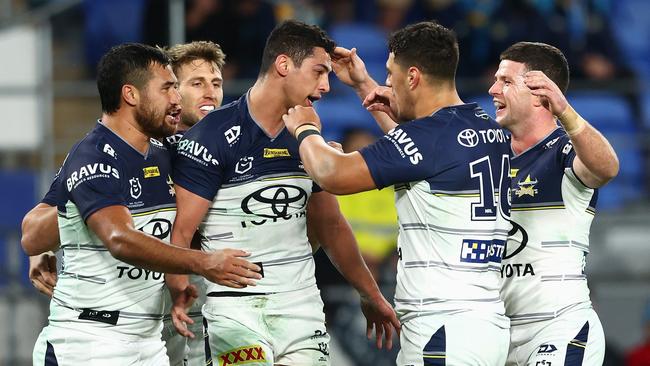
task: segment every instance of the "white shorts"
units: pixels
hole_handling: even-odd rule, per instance
[[[449,314],[411,314],[402,318],[402,324],[400,340],[401,348],[397,358],[397,366],[459,365],[484,366],[499,366],[504,364],[506,360],[509,341],[509,331],[508,326],[492,320],[496,315],[471,311]]]
[[[507,365],[555,366],[560,365],[571,366],[576,365],[599,366],[603,363],[605,347],[605,339],[603,329],[598,316],[592,308],[587,308],[570,311],[561,315],[554,319],[515,326],[511,326],[511,344],[507,361]]]
[[[214,365],[225,366],[242,364],[260,366],[271,366],[275,364],[309,366],[329,366],[329,336],[326,331],[325,320],[320,292],[316,286],[296,291],[263,295],[231,297],[208,297],[203,309],[206,328],[206,342],[209,346],[209,357]]]
[[[42,330],[36,342],[33,353],[33,366],[40,366],[130,366],[168,366],[169,362],[163,341],[159,338],[155,339],[129,340],[124,339],[120,340],[109,336],[100,336],[70,328],[53,327],[49,325]]]

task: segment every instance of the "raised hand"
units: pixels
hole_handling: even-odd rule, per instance
[[[367,321],[367,330],[366,335],[368,339],[372,339],[373,328],[375,331],[376,345],[380,350],[383,346],[383,339],[385,339],[385,347],[390,350],[392,346],[393,328],[399,337],[400,328],[400,324],[392,307],[383,296],[373,299],[363,296],[361,298],[361,305],[362,311]]]
[[[524,82],[527,87],[530,88],[532,94],[539,97],[548,104],[548,107],[554,116],[560,116],[566,109],[568,105],[567,99],[557,85],[542,72],[540,71],[529,71],[524,74]]]
[[[356,48],[352,48],[351,50],[341,47],[336,47],[332,55],[332,68],[336,75],[343,83],[356,89],[369,82],[373,82],[366,69],[365,64],[361,58],[357,54]]]
[[[363,102],[363,106],[369,111],[373,112],[374,111],[383,112],[387,114],[394,122],[398,121],[397,115],[397,111],[393,110],[396,108],[396,104],[394,101],[394,97],[390,88],[385,86],[378,86],[367,95]]]

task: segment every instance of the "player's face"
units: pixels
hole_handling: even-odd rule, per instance
[[[163,67],[157,63],[149,68],[152,76],[141,92],[141,97],[135,111],[135,118],[137,122],[141,127],[144,133],[151,137],[158,138],[166,137],[175,133],[178,124],[180,120],[181,108],[180,104],[181,98],[177,88],[177,80],[170,66]]]
[[[290,70],[286,82],[288,105],[291,106],[299,105],[304,106],[312,106],[315,101],[319,100],[322,96],[330,90],[328,76],[332,69],[330,56],[323,48],[315,47],[312,56],[305,58],[299,67],[293,66]]]
[[[390,52],[386,65],[387,73],[386,86],[390,87],[394,98],[390,106],[393,113],[399,121],[407,121],[415,118],[410,107],[412,104],[409,100],[407,72],[399,65],[395,61],[394,53]]]
[[[494,104],[496,109],[496,120],[501,126],[506,128],[524,120],[532,114],[534,98],[529,89],[524,83],[524,75],[527,70],[525,64],[518,62],[507,60],[500,61],[499,67],[495,75],[495,80],[488,93],[493,97]]]
[[[191,127],[213,110],[221,105],[223,98],[223,91],[222,87],[223,81],[222,74],[216,64],[203,59],[199,59],[184,64],[178,69],[179,88],[178,90],[182,97],[181,129],[185,129]]]

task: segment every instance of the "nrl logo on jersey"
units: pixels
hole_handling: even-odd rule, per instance
[[[140,183],[139,178],[135,177],[130,179],[129,180],[130,190],[130,194],[134,199],[138,199],[141,195],[142,191],[142,187]]]
[[[518,188],[515,189],[515,194],[519,197],[526,195],[533,197],[538,193],[538,189],[534,187],[538,183],[537,179],[532,180],[529,174],[524,181],[517,182]]]
[[[231,146],[237,141],[241,134],[241,127],[238,125],[236,125],[227,130],[224,134],[228,144]]]
[[[253,157],[242,157],[237,163],[235,168],[235,172],[239,174],[243,174],[249,171],[252,167]]]

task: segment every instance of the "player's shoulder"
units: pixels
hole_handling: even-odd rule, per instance
[[[72,147],[65,161],[64,165],[77,165],[81,163],[92,162],[108,162],[117,161],[120,156],[119,148],[115,142],[108,134],[107,128],[98,123],[89,133]]]
[[[211,112],[188,130],[185,135],[189,137],[192,137],[206,133],[223,133],[235,125],[237,125],[241,118],[242,113],[241,110],[242,107],[240,99],[222,106]]]
[[[552,151],[556,153],[561,153],[566,154],[570,152],[573,148],[572,143],[569,137],[566,133],[562,128],[558,127],[546,138],[541,142],[542,148],[545,151]]]

